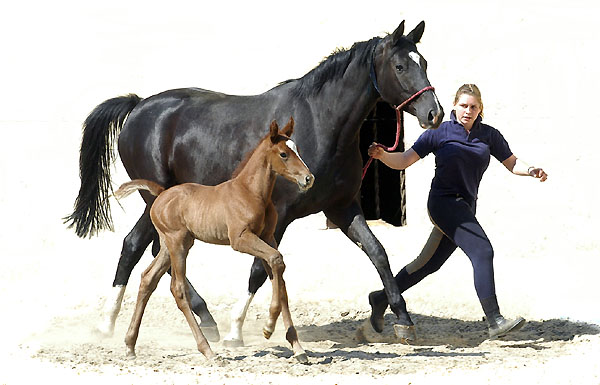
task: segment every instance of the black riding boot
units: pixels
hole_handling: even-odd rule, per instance
[[[494,339],[502,337],[508,333],[520,329],[526,322],[524,318],[518,317],[514,320],[506,320],[500,313],[496,295],[480,300],[482,307],[489,325],[489,338]]]

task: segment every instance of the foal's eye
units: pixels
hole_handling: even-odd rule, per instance
[[[287,158],[287,154],[285,152],[281,152],[280,155],[281,158],[285,159]]]
[[[396,68],[398,72],[400,72],[404,71],[404,67],[400,64],[396,65]]]

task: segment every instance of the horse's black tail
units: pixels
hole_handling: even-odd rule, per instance
[[[72,214],[64,218],[64,223],[68,223],[69,228],[74,227],[77,235],[81,237],[96,235],[102,229],[113,229],[108,198],[112,190],[110,172],[111,164],[115,161],[114,142],[124,122],[128,115],[142,99],[135,94],[128,95],[109,99],[99,105],[92,111],[83,124],[83,134],[79,161],[81,185]]]

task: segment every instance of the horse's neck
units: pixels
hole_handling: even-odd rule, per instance
[[[267,161],[266,153],[263,149],[266,144],[261,142],[244,167],[234,179],[234,183],[244,185],[246,189],[254,196],[262,198],[262,200],[267,201],[271,196],[275,182],[276,176],[272,169],[271,165]]]
[[[330,137],[337,139],[336,148],[345,148],[357,139],[358,132],[364,120],[377,103],[379,96],[372,85],[369,73],[369,66],[355,59],[348,67],[342,78],[331,81],[325,84],[319,94],[314,98],[313,103],[323,112],[320,124],[324,129],[336,131]]]

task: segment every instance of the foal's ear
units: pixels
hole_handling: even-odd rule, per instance
[[[282,134],[288,137],[291,137],[294,129],[294,125],[295,123],[293,117],[290,117],[290,119],[286,125],[282,130]]]
[[[421,21],[407,36],[406,38],[413,43],[416,44],[419,42],[423,34],[425,26],[425,22]]]
[[[392,45],[396,45],[397,42],[402,38],[404,31],[404,27],[405,23],[404,19],[397,28],[392,34]]]
[[[276,143],[277,138],[278,140],[279,132],[279,128],[277,123],[275,119],[271,122],[270,129],[270,133],[269,135],[272,143]]]

